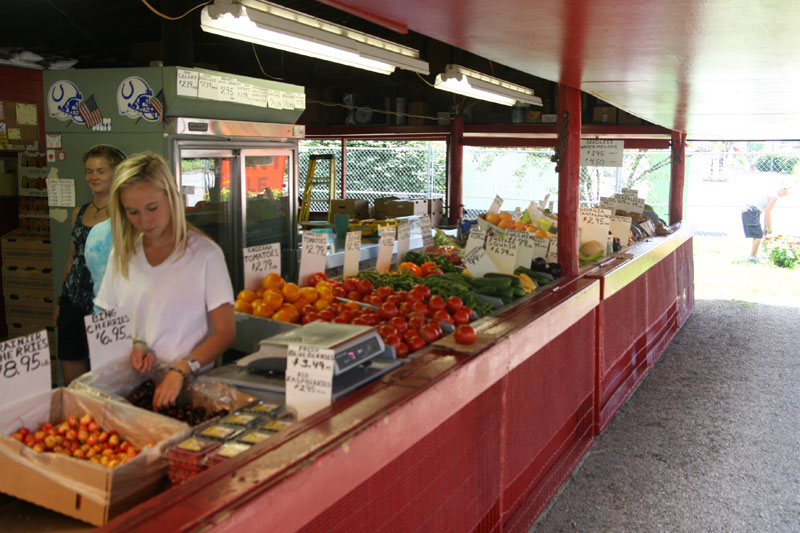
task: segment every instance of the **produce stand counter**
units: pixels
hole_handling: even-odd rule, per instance
[[[132,531],[193,529],[208,526],[216,530],[264,527],[267,519],[271,530],[372,530],[391,523],[399,530],[490,529],[500,523],[526,523],[538,514],[592,443],[596,312],[600,297],[600,281],[577,277],[558,284],[482,323],[479,334],[491,340],[477,357],[434,349],[238,456],[146,502],[108,524],[107,529]]]
[[[596,390],[596,434],[601,433],[616,412],[635,389],[685,322],[694,307],[692,243],[693,225],[684,223],[673,228],[674,232],[666,237],[651,238],[633,245],[624,251],[631,259],[616,258],[586,271],[586,276],[601,281],[601,299],[599,312]]]

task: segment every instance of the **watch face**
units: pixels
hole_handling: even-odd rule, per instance
[[[197,360],[193,359],[189,359],[188,362],[190,368],[192,372],[194,372],[198,371],[201,367],[200,363]]]

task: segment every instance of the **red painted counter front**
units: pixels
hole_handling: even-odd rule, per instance
[[[632,259],[616,260],[556,286],[483,325],[482,330],[495,336],[495,342],[474,357],[440,352],[427,353],[376,382],[353,393],[274,438],[131,510],[104,527],[108,531],[256,531],[526,531],[591,446],[600,420],[606,422],[648,370],[692,309],[691,230],[683,227],[673,235],[631,247]],[[607,410],[603,418],[596,409]]]

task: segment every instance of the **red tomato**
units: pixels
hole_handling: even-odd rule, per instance
[[[319,272],[313,274],[309,276],[308,281],[308,285],[313,287],[317,285],[321,281],[327,281],[328,279],[327,275],[323,272]]]
[[[410,339],[414,337],[419,337],[419,333],[417,330],[411,329],[407,329],[402,335],[402,337],[406,343],[410,345]]]
[[[406,291],[395,291],[394,294],[399,297],[401,302],[406,302],[408,299],[408,292]]]
[[[408,330],[408,325],[406,321],[403,317],[399,316],[394,316],[389,320],[389,324],[394,327],[395,327],[398,333],[402,333]]]
[[[363,315],[359,315],[361,316],[357,316],[350,321],[351,324],[360,325],[366,325],[368,326],[373,324],[370,324],[370,320],[367,316]]]
[[[418,285],[413,286],[410,292],[416,292],[422,295],[422,300],[427,300],[430,296],[430,290],[427,286],[420,284],[416,284]]]
[[[337,316],[337,318],[342,318],[347,322],[348,322],[354,318],[355,318],[356,314],[353,310],[347,309],[345,309],[340,312]]]
[[[406,358],[408,355],[410,350],[408,344],[401,342],[395,345],[396,356],[399,358]]]
[[[333,288],[333,295],[336,297],[340,297],[344,298],[347,296],[347,292],[343,286],[339,285],[337,285],[337,286]]]
[[[452,316],[445,310],[438,310],[433,313],[432,318],[441,322],[445,322],[449,324],[453,324],[454,320]]]
[[[457,311],[463,307],[463,301],[459,297],[455,296],[450,296],[446,301],[446,306],[449,311],[453,313]]]
[[[407,321],[408,327],[412,330],[417,330],[425,325],[426,320],[424,316],[409,316]]]
[[[407,300],[410,302],[423,302],[425,298],[422,291],[412,289],[412,290],[407,293]]]
[[[381,319],[388,320],[398,315],[398,310],[396,305],[387,301],[380,305],[378,309],[378,315]]]
[[[398,307],[399,312],[405,315],[410,314],[413,310],[413,303],[410,301],[403,301]]]
[[[399,335],[395,333],[396,334],[390,334],[383,338],[385,345],[391,346],[395,346],[395,348],[398,344],[402,343],[402,339]]]
[[[427,306],[424,302],[415,302],[413,305],[413,310],[414,312],[424,314],[422,315],[427,316],[430,312],[429,308]]]
[[[394,294],[394,290],[390,287],[386,286],[382,286],[375,289],[375,291],[382,299],[386,299],[389,296]]]
[[[367,294],[373,291],[373,287],[372,283],[368,280],[364,279],[366,280],[359,280],[357,290],[363,294]]]
[[[417,334],[416,334],[410,338],[406,341],[408,345],[411,352],[415,352],[423,348],[426,344],[425,340]]]
[[[445,309],[446,306],[445,301],[441,296],[437,295],[432,295],[428,301],[428,308],[432,311],[437,311]]]
[[[354,278],[346,278],[342,283],[342,285],[347,292],[353,291],[358,289],[358,280]]]
[[[430,323],[428,323],[419,330],[421,338],[427,343],[431,343],[435,341],[440,337],[435,327]]]
[[[441,337],[443,333],[441,324],[439,321],[435,320],[429,320],[426,325],[429,325],[433,327],[436,331],[438,336]]]
[[[382,298],[376,294],[372,293],[365,296],[364,297],[363,302],[371,305],[380,306],[383,302]]]
[[[393,293],[388,296],[384,298],[384,302],[393,304],[396,306],[401,305],[402,301],[400,297]]]
[[[465,308],[461,308],[453,313],[453,319],[456,324],[466,324],[470,322],[471,317],[471,313],[466,310]]]
[[[316,313],[317,311],[315,307],[311,305],[305,305],[300,311],[301,315],[304,315],[310,313]]]
[[[321,320],[322,320],[320,314],[315,312],[310,312],[312,313],[306,313],[302,315],[301,324],[307,324],[314,321]]]
[[[352,291],[349,291],[346,296],[346,298],[357,301],[361,301],[363,297],[362,293],[356,290]]]
[[[393,335],[397,335],[397,329],[392,326],[388,324],[383,324],[377,327],[377,331],[381,337],[385,340],[389,336]]]
[[[349,319],[340,315],[335,317],[334,317],[332,321],[330,322],[336,323],[340,323],[344,324],[349,323]]]
[[[471,317],[472,313],[472,309],[469,307],[465,305],[461,308],[463,309],[467,311]]]
[[[471,326],[464,324],[457,326],[454,335],[454,337],[457,343],[462,344],[471,344],[475,342],[476,338],[476,332]]]
[[[329,308],[327,308],[321,311],[320,311],[319,315],[322,320],[328,322],[332,321],[335,316],[334,312]]]

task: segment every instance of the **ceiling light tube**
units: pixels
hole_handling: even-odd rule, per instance
[[[417,50],[394,43],[261,0],[215,0],[213,4],[203,7],[201,14],[201,27],[204,31],[287,51],[385,74],[391,74],[397,67],[429,75],[428,63],[420,59]]]
[[[512,106],[518,103],[524,103],[542,106],[542,99],[535,96],[533,90],[456,65],[447,65],[444,72],[436,76],[434,84],[436,88],[467,96],[508,106]]]

